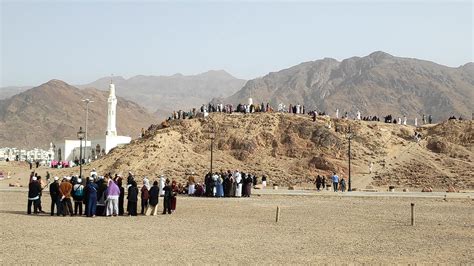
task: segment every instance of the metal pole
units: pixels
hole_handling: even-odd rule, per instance
[[[414,226],[414,208],[415,204],[413,203],[411,203],[411,226]]]
[[[211,138],[211,159],[210,170],[212,176],[213,170],[213,144],[214,138]]]
[[[277,206],[276,215],[276,222],[278,222],[280,217],[280,208],[281,207]]]
[[[348,153],[349,161],[348,159],[349,163],[349,172],[348,191],[350,192],[352,191],[351,184],[351,141],[352,135],[350,127],[349,128],[349,144]]]
[[[82,138],[80,138],[80,173],[79,177],[82,178]]]
[[[88,109],[89,101],[86,101],[86,113],[85,130],[85,138],[84,153],[84,157],[87,158],[87,144],[88,134],[87,136],[88,130]]]

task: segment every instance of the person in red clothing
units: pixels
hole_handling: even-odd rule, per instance
[[[146,210],[148,206],[149,200],[149,195],[150,183],[147,177],[144,177],[143,181],[143,185],[141,189],[141,214],[144,215]]]
[[[63,214],[64,217],[68,214],[72,216],[73,216],[73,211],[71,199],[72,185],[70,182],[71,178],[72,177],[65,177],[61,183],[59,187],[61,198]]]
[[[175,212],[176,208],[176,203],[177,199],[176,196],[178,192],[178,188],[177,184],[175,180],[174,179],[171,183],[171,188],[172,192],[171,197],[171,211],[174,212]]]

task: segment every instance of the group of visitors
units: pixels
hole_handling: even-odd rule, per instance
[[[64,216],[84,215],[88,217],[105,216],[121,216],[125,214],[124,208],[125,194],[125,189],[122,185],[122,178],[118,173],[113,177],[110,172],[104,176],[98,176],[95,168],[84,183],[81,177],[73,176],[66,176],[61,180],[57,177],[53,178],[53,182],[42,186],[41,177],[33,173],[30,177],[27,213],[32,214],[31,207],[34,207],[33,214],[45,213],[42,209],[41,202],[42,192],[45,187],[49,186],[51,201],[51,215]],[[140,197],[141,209],[141,214],[146,215],[156,215],[158,210],[159,197],[163,196],[163,214],[167,213],[170,214],[176,210],[176,194],[177,189],[176,182],[160,177],[160,182],[154,181],[151,187],[150,182],[146,176],[143,181],[143,186],[139,189],[133,175],[130,172],[127,178],[127,214],[131,216],[137,216],[137,207]]]
[[[344,178],[342,176],[341,178],[334,172],[332,176],[331,177],[332,185],[334,192],[339,192],[337,191],[345,192],[346,190],[346,182]],[[326,183],[327,181],[325,176],[321,175],[317,175],[315,182],[317,191],[319,191],[323,190],[327,187],[329,187]]]

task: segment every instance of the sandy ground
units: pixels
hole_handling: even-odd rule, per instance
[[[0,264],[61,264],[138,263],[142,264],[163,263],[181,264],[186,263],[253,263],[295,264],[301,263],[474,263],[474,203],[470,195],[445,201],[441,198],[408,198],[379,196],[365,197],[340,196],[329,192],[313,195],[274,195],[270,193],[243,199],[218,199],[178,197],[177,213],[170,215],[106,218],[58,217],[26,215],[26,192],[22,189],[0,189],[0,221],[1,225]],[[416,226],[410,226],[410,202],[416,203]],[[49,211],[50,196],[46,193],[43,199],[44,210]],[[281,207],[281,222],[275,223],[276,205]]]

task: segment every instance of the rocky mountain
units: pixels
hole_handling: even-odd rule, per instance
[[[181,74],[177,74],[170,76],[148,76],[140,75],[127,79],[120,77],[113,77],[113,80],[116,85],[118,95],[138,103],[151,111],[161,114],[181,109],[188,110],[194,107],[198,107],[202,104],[207,103],[214,97],[228,97],[240,89],[245,84],[245,80],[238,79],[223,70],[209,71],[201,74],[186,76]],[[91,87],[103,90],[107,89],[110,82],[110,77],[106,78],[102,78],[94,82],[84,85],[77,86],[81,88],[87,88]]]
[[[396,57],[383,52],[375,52],[367,56],[349,58],[340,62],[330,58],[303,63],[277,72],[273,72],[263,77],[248,81],[243,88],[233,95],[222,101],[234,103],[246,103],[250,95],[255,102],[269,102],[276,106],[280,103],[305,105],[306,110],[315,110],[324,111],[334,114],[337,108],[341,114],[347,111],[354,116],[359,109],[363,116],[376,115],[380,116],[390,114],[397,116],[405,115],[410,118],[419,117],[423,114],[432,114],[436,122],[447,118],[452,115],[470,118],[473,111],[474,93],[474,64],[470,63],[457,68],[453,68],[426,61],[416,59]]]
[[[76,139],[76,133],[80,126],[84,127],[85,119],[85,105],[81,100],[87,98],[93,99],[94,103],[89,105],[89,124],[88,128],[90,137],[105,135],[107,112],[107,104],[108,92],[94,89],[79,89],[59,80],[52,80],[46,83],[16,95],[8,99],[0,100],[0,146],[29,148],[36,147],[49,147],[50,142],[58,141],[68,138]],[[117,129],[119,134],[128,135],[134,138],[140,134],[142,127],[146,127],[157,121],[156,117],[134,102],[118,97],[117,112]]]
[[[452,120],[436,125],[425,125],[416,129],[423,137],[418,143],[412,138],[415,127],[377,122],[358,121],[343,119],[331,119],[326,116],[319,116],[317,122],[312,122],[310,116],[279,113],[234,114],[212,113],[207,119],[201,118],[171,121],[150,127],[144,138],[137,139],[130,144],[114,150],[106,156],[85,166],[86,172],[94,167],[100,172],[125,173],[132,171],[138,180],[147,175],[153,180],[160,174],[184,183],[188,174],[195,173],[199,182],[203,182],[203,177],[210,167],[210,137],[211,127],[215,130],[213,171],[238,169],[244,172],[268,176],[270,184],[305,186],[314,187],[314,179],[318,173],[327,177],[335,171],[348,182],[348,148],[347,133],[350,126],[353,133],[352,144],[352,175],[353,187],[360,189],[370,185],[379,186],[386,190],[390,184],[400,190],[404,187],[420,188],[428,186],[443,190],[452,185],[458,189],[474,189],[473,121],[460,121]],[[64,169],[60,175],[78,171],[73,169]],[[370,162],[374,162],[373,173],[368,172]]]

